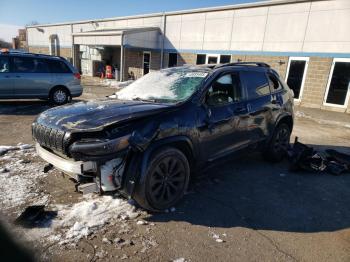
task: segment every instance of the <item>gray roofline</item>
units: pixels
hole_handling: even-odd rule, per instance
[[[98,22],[102,22],[120,20],[128,19],[145,18],[161,16],[165,15],[169,15],[186,14],[203,12],[214,11],[220,11],[232,9],[240,9],[247,8],[268,6],[275,5],[280,5],[292,3],[312,2],[321,1],[327,1],[325,0],[270,0],[266,1],[248,3],[231,5],[221,6],[215,7],[201,8],[186,10],[175,11],[155,13],[140,15],[135,15],[109,18],[85,20],[68,22],[47,24],[42,24],[30,26],[26,26],[26,28],[32,28],[53,26],[66,25],[78,24]]]
[[[135,27],[133,28],[125,28],[107,29],[95,30],[91,31],[77,32],[71,34],[74,36],[86,36],[105,35],[117,35],[128,34],[144,32],[153,31],[157,31],[161,30],[157,27]]]

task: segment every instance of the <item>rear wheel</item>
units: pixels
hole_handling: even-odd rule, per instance
[[[140,205],[146,209],[156,211],[162,211],[175,205],[183,196],[188,185],[190,173],[189,163],[185,155],[180,151],[174,148],[164,148],[153,155],[148,165],[146,172],[146,177],[144,182],[139,188],[136,200]]]
[[[264,157],[268,160],[272,161],[277,162],[281,161],[285,156],[290,142],[291,131],[288,125],[284,123],[280,123],[276,128],[273,135],[271,140],[266,149],[264,153]]]
[[[51,92],[50,97],[50,101],[56,105],[61,105],[65,104],[70,101],[70,94],[65,88],[61,87],[57,87]]]

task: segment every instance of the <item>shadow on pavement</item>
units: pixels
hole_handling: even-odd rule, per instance
[[[350,211],[349,207],[350,199],[350,174],[346,173],[341,176],[334,176],[324,173],[289,172],[287,161],[277,164],[271,164],[264,161],[258,153],[244,155],[237,159],[232,159],[228,162],[207,171],[205,177],[194,184],[190,189],[190,193],[186,195],[183,202],[178,205],[176,212],[170,213],[155,214],[148,220],[156,222],[181,221],[196,225],[227,228],[236,227],[245,227],[258,230],[266,230],[309,233],[314,232],[326,232],[350,228]],[[349,153],[349,147],[340,147],[328,146],[324,148],[330,148]],[[310,145],[318,148],[320,146]]]

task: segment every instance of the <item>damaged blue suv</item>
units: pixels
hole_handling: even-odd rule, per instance
[[[148,210],[159,211],[173,206],[183,197],[191,176],[195,176],[197,171],[221,158],[247,147],[260,148],[264,157],[272,161],[281,161],[288,147],[293,125],[293,93],[275,71],[269,65],[262,63],[245,62],[219,65],[195,66],[184,66],[152,72],[134,82],[117,93],[116,98],[111,99],[83,102],[49,109],[38,116],[32,126],[32,131],[38,154],[46,161],[61,171],[74,177],[79,184],[88,181],[100,192],[118,191],[125,196],[133,198],[141,206]]]

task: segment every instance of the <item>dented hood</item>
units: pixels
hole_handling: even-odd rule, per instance
[[[94,131],[101,130],[106,126],[120,122],[151,115],[165,110],[170,107],[170,105],[137,101],[102,100],[97,100],[95,101],[91,101],[81,102],[69,105],[53,108],[46,111],[39,115],[37,119],[37,123],[56,129],[73,132],[81,130],[88,131]]]

